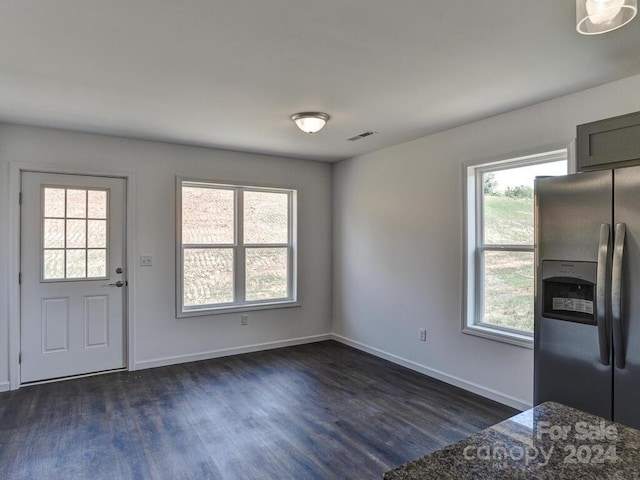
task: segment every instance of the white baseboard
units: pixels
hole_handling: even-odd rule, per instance
[[[498,402],[520,410],[526,410],[532,407],[529,402],[477,384],[429,367],[370,346],[335,333],[332,333],[331,338],[339,342],[357,349],[363,351],[431,377],[444,382]]]
[[[249,353],[285,347],[330,340],[334,337],[330,334],[317,335],[263,343],[222,349],[204,352],[167,357],[136,362],[135,366],[136,370],[165,366],[204,360],[240,354]]]
[[[10,383],[8,382],[0,382],[0,392],[5,392],[10,390]]]

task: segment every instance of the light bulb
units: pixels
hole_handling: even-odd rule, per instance
[[[599,25],[610,22],[619,14],[626,0],[586,0],[586,8],[590,21],[594,24]]]
[[[295,122],[299,129],[306,133],[316,133],[322,129],[330,118],[328,114],[320,112],[304,112],[293,115],[291,118]]]
[[[301,118],[296,121],[297,124],[300,129],[307,133],[314,133],[318,131],[323,128],[326,122],[322,119],[309,117],[307,118]]]
[[[615,30],[625,25],[633,20],[637,13],[637,6],[638,0],[576,0],[576,29],[580,34],[589,35],[597,35]]]

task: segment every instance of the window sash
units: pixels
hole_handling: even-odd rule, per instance
[[[556,159],[544,161],[520,162],[515,161],[496,166],[476,167],[475,172],[475,189],[476,195],[475,204],[476,226],[475,269],[476,275],[475,282],[475,307],[476,311],[473,324],[507,333],[523,335],[529,337],[533,337],[533,330],[528,330],[506,327],[485,321],[486,307],[485,303],[486,291],[485,253],[489,251],[502,252],[529,252],[534,253],[534,244],[507,244],[485,243],[485,211],[484,174],[514,168],[557,161]]]
[[[188,316],[192,314],[209,314],[218,311],[241,310],[245,307],[261,307],[296,302],[297,265],[296,258],[296,191],[292,189],[220,184],[214,182],[192,181],[178,178],[177,185],[177,243],[178,247],[177,270],[179,276],[177,284],[177,316]],[[218,244],[198,243],[182,243],[182,213],[183,209],[182,192],[183,187],[208,188],[233,190],[234,194],[233,216],[234,220],[234,242]],[[184,279],[184,261],[185,251],[189,249],[217,249],[231,249],[233,253],[233,302],[185,306]],[[244,192],[259,192],[287,194],[287,242],[265,243],[244,243]],[[287,268],[286,275],[286,296],[282,297],[256,300],[246,300],[246,250],[258,248],[277,248],[286,249]]]
[[[476,247],[475,265],[476,279],[475,278],[476,292],[475,300],[476,306],[476,312],[474,324],[491,329],[495,329],[500,331],[533,337],[533,331],[526,330],[508,327],[485,321],[486,276],[485,267],[485,252],[517,252],[534,253],[534,245],[491,245],[489,246]]]
[[[472,165],[464,165],[466,198],[465,203],[465,241],[466,245],[464,315],[463,320],[463,332],[528,347],[532,346],[533,331],[512,328],[485,322],[485,284],[484,257],[487,252],[529,252],[535,254],[534,244],[485,243],[485,222],[484,187],[483,176],[488,173],[501,171],[536,165],[561,161],[567,161],[567,173],[572,170],[572,149],[565,146],[557,146],[553,148],[549,148],[543,153],[537,153]]]

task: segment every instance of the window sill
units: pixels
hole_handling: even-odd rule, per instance
[[[300,307],[301,303],[297,301],[279,301],[277,302],[229,306],[229,305],[221,307],[213,308],[192,309],[176,313],[178,318],[197,317],[223,314],[247,312],[248,311],[266,310],[287,308]]]
[[[468,325],[462,329],[463,333],[481,337],[530,349],[533,349],[533,336],[484,326],[480,325]]]

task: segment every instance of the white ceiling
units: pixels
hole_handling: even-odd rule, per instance
[[[0,121],[44,126],[327,161],[343,159],[575,91],[640,73],[640,19],[607,35],[587,37],[575,33],[575,0],[108,0],[3,0],[0,6]],[[324,111],[333,116],[325,129],[316,135],[301,134],[290,120],[291,114],[308,110]],[[368,129],[380,133],[355,142],[345,140]]]

